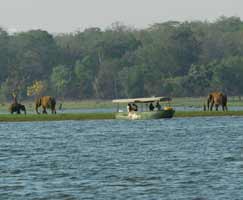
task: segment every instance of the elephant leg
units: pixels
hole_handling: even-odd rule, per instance
[[[43,112],[41,113],[46,114],[47,114],[46,107],[43,107]]]
[[[52,114],[56,114],[56,109],[54,107],[52,110]]]
[[[214,104],[214,102],[211,102],[210,109],[210,111],[212,111]]]
[[[37,114],[40,114],[38,110],[38,106],[37,105],[35,109]]]
[[[51,104],[51,110],[52,114],[56,114],[55,104]]]
[[[227,106],[228,105],[224,105],[223,107],[223,111],[228,111]]]
[[[220,105],[215,105],[216,111],[218,111],[218,106]]]
[[[206,111],[207,109],[206,110],[206,106],[207,105],[203,104],[203,110]]]

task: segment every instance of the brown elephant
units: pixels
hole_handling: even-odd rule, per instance
[[[214,105],[216,110],[217,112],[218,110],[219,104],[220,106],[221,104],[223,112],[228,110],[227,105],[227,95],[221,92],[213,92],[209,94],[207,100],[207,106],[208,110],[212,111]]]
[[[39,114],[41,114],[38,111],[38,107],[42,106],[42,110],[43,108],[42,112],[43,114],[47,114],[47,113],[46,109],[49,108],[51,109],[52,114],[56,114],[56,110],[55,105],[56,107],[56,101],[54,97],[50,96],[43,96],[41,97],[36,99],[35,101],[35,105],[36,113]]]
[[[17,114],[21,114],[21,110],[24,111],[24,112],[26,116],[26,110],[25,106],[19,103],[12,103],[9,108],[9,111],[12,115],[15,111]]]

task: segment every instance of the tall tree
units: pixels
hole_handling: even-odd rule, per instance
[[[53,85],[54,89],[59,97],[64,98],[65,94],[65,90],[67,89],[68,85],[71,81],[71,73],[68,68],[63,65],[59,65],[55,67],[54,66],[51,76],[51,82]]]

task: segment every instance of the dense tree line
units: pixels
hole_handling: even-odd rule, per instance
[[[10,98],[12,93],[16,93],[23,99],[27,98],[27,87],[31,85],[37,80],[44,82],[46,87],[45,93],[52,94],[60,98],[77,99],[106,99],[151,96],[163,95],[180,96],[202,96],[213,90],[221,90],[230,95],[239,95],[243,93],[243,23],[239,17],[221,17],[214,22],[200,21],[185,22],[169,21],[165,23],[154,24],[148,28],[141,30],[134,29],[118,23],[105,30],[96,27],[77,32],[54,35],[42,30],[34,30],[11,34],[0,28],[0,96],[2,101]]]

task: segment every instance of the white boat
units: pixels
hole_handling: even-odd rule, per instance
[[[117,111],[115,114],[115,118],[118,119],[153,119],[170,118],[174,116],[175,110],[170,106],[170,102],[173,100],[169,97],[150,97],[148,98],[143,98],[123,99],[116,99],[111,102],[118,104],[117,105]],[[128,108],[126,111],[121,110],[120,107],[121,103],[122,105],[127,104]],[[159,103],[160,103],[164,101],[167,105],[162,108],[161,107]],[[129,106],[134,106],[138,106],[138,109],[129,109]],[[157,109],[155,105],[155,108],[153,103],[157,103]],[[151,104],[153,105],[154,109],[150,108]]]

